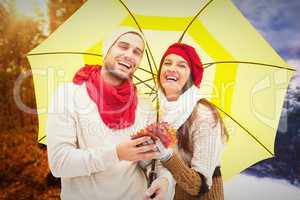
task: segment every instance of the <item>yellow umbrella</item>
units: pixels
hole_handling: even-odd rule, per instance
[[[135,81],[141,93],[155,93],[154,80],[158,65],[161,55],[172,42],[181,41],[189,44],[195,47],[201,57],[205,67],[204,76],[200,90],[220,111],[230,135],[229,141],[222,158],[222,172],[225,180],[261,160],[273,156],[274,152],[274,142],[282,106],[287,87],[294,70],[284,62],[272,48],[256,31],[242,15],[230,0],[198,0],[188,1],[170,0],[160,1],[156,0],[148,1],[121,0],[109,1],[89,0],[71,17],[46,40],[27,55],[32,67],[39,118],[39,142],[46,144],[45,127],[47,106],[53,92],[59,84],[71,81],[74,74],[83,64],[101,64],[102,60],[100,53],[103,41],[112,30],[120,26],[129,26],[141,29],[147,41],[147,50],[140,67],[135,74]]]

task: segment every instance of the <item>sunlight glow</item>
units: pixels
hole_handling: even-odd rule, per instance
[[[21,0],[15,0],[15,5],[17,14],[21,16],[34,17],[32,18],[39,17],[40,17],[40,15],[46,11],[47,7],[47,2],[44,0],[25,0],[27,1]]]
[[[15,0],[16,17],[22,18],[23,17],[30,17],[37,20],[42,20],[44,21],[43,25],[43,29],[44,33],[48,34],[48,26],[49,22],[48,9],[48,1],[46,0],[25,0],[27,1],[21,0]]]

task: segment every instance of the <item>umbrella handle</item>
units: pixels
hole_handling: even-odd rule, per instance
[[[151,163],[151,169],[149,173],[149,176],[148,187],[150,187],[152,183],[157,177],[157,173],[155,167],[156,163],[156,159],[153,159]]]
[[[155,168],[156,164],[156,159],[153,159],[151,165],[151,169],[149,173],[149,175],[148,188],[150,187],[152,183],[157,177],[157,173]],[[154,194],[149,197],[152,199],[156,196],[155,192]]]

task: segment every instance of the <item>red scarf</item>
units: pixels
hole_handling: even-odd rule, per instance
[[[136,88],[131,79],[126,80],[119,86],[113,86],[105,83],[101,76],[101,65],[85,65],[76,73],[73,79],[73,83],[81,85],[84,82],[86,82],[87,91],[91,99],[96,103],[100,116],[105,124],[110,128],[115,129],[119,129],[126,128],[130,126],[134,123],[135,119],[135,112],[137,104],[137,93]]]

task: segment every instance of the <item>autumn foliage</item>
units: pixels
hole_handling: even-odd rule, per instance
[[[172,128],[167,122],[161,122],[159,123],[155,123],[151,124],[138,132],[132,136],[132,139],[134,139],[145,136],[149,136],[154,142],[159,139],[166,148],[169,148],[175,145],[177,141],[176,136],[176,129]]]
[[[47,6],[47,10],[39,10],[39,2],[43,1],[27,1],[1,0],[0,3],[0,66],[0,199],[59,199],[60,191],[60,180],[53,177],[50,172],[48,165],[46,147],[37,143],[38,124],[35,99],[34,86],[31,74],[31,69],[26,56],[29,51],[38,45],[50,35],[53,31],[73,14],[86,0],[58,0],[44,1]],[[24,4],[28,4],[34,2],[33,17],[22,15]],[[34,112],[26,112],[20,108],[18,101],[28,108]],[[42,15],[48,16],[48,22],[39,17]],[[22,83],[17,84],[18,78],[24,77]]]

